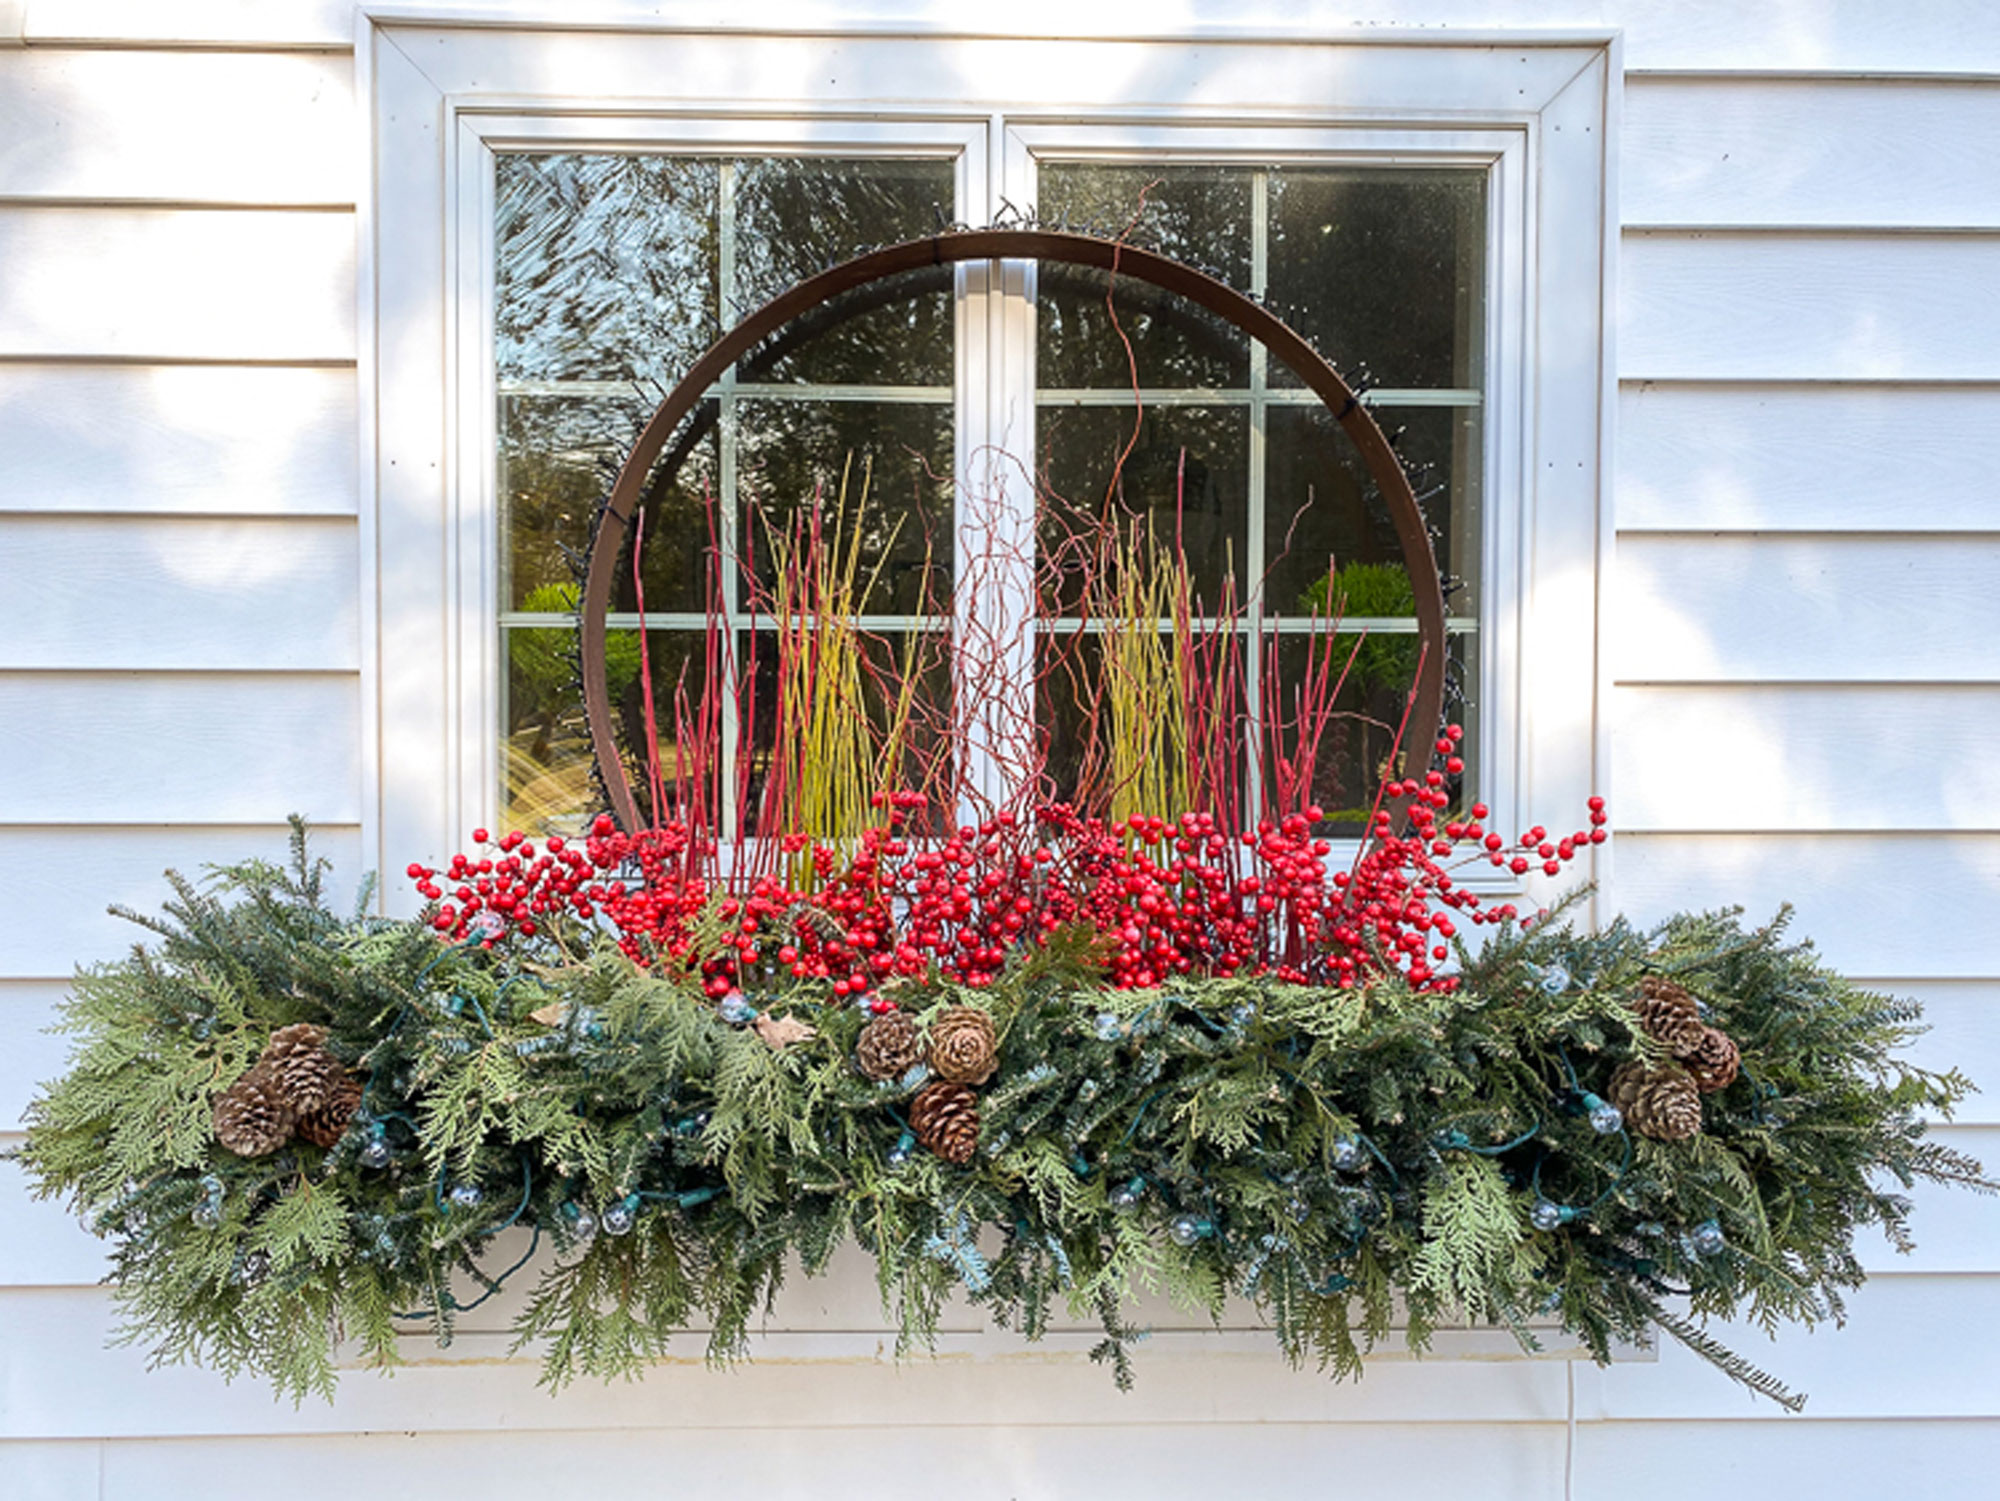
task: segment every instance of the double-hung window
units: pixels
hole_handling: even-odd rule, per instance
[[[1500,47],[1301,38],[1212,43],[457,30],[387,22],[366,50],[377,130],[369,293],[375,322],[371,412],[377,856],[391,866],[444,849],[472,823],[569,828],[595,803],[573,659],[575,564],[622,451],[663,393],[719,333],[767,298],[858,248],[1021,215],[1132,235],[1269,303],[1351,374],[1415,471],[1448,595],[1450,713],[1468,728],[1470,787],[1504,818],[1593,781],[1604,350],[1604,161],[1612,61],[1603,42]],[[1400,552],[1364,468],[1313,397],[1255,343],[1144,285],[1022,260],[919,274],[778,343],[720,380],[650,485],[640,557],[621,566],[607,654],[611,696],[637,731],[649,671],[656,705],[722,671],[728,763],[754,766],[767,723],[756,648],[773,534],[814,508],[852,544],[859,566],[858,613],[882,652],[943,632],[968,605],[1021,626],[1020,668],[1057,791],[1073,771],[1088,709],[1055,689],[1048,654],[1087,660],[1098,623],[1048,568],[1066,523],[1117,514],[1184,556],[1199,602],[1238,633],[1248,731],[1298,669],[1315,613],[1344,596],[1344,630],[1369,632],[1344,689],[1342,731],[1313,791],[1336,818],[1359,808],[1384,760],[1417,647]],[[1008,759],[972,737],[964,776],[997,787]],[[716,608],[733,647],[723,664],[702,649]]]

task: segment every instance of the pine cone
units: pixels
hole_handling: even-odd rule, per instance
[[[1699,1092],[1705,1094],[1717,1092],[1729,1086],[1737,1076],[1740,1062],[1739,1050],[1733,1040],[1717,1028],[1705,1025],[1700,1043],[1678,1056],[1693,1078]]]
[[[1650,1036],[1677,1054],[1698,1045],[1703,1027],[1695,998],[1678,984],[1663,977],[1648,975],[1640,981],[1641,996],[1634,1005],[1641,1028]]]
[[[1699,1133],[1702,1123],[1702,1108],[1693,1077],[1676,1063],[1653,1065],[1635,1059],[1620,1066],[1609,1083],[1610,1101],[1620,1109],[1627,1124],[1638,1133],[1663,1142],[1685,1140]]]
[[[962,1166],[972,1158],[976,1149],[980,1125],[977,1097],[970,1086],[934,1079],[911,1100],[910,1125],[922,1145],[947,1162]]]
[[[285,1101],[295,1115],[304,1115],[319,1108],[345,1072],[338,1060],[325,1050],[326,1028],[301,1022],[274,1032],[257,1065],[271,1074]]]
[[[362,1092],[361,1084],[343,1070],[319,1107],[302,1115],[297,1122],[297,1134],[312,1145],[329,1150],[340,1141],[360,1107]]]
[[[976,1085],[985,1083],[997,1069],[997,1041],[992,1020],[986,1012],[972,1007],[953,1007],[941,1012],[931,1023],[929,1035],[929,1064],[940,1079],[959,1084]]]
[[[886,1080],[899,1078],[924,1060],[924,1046],[921,1033],[916,1024],[900,1011],[890,1011],[872,1018],[861,1031],[856,1046],[856,1062],[862,1073],[872,1080]]]
[[[212,1118],[217,1141],[227,1150],[241,1157],[260,1157],[275,1151],[291,1138],[295,1113],[289,1108],[275,1078],[260,1064],[241,1077],[214,1102]]]

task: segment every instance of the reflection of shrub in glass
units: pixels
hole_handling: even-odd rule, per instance
[[[576,630],[572,627],[519,628],[509,633],[516,726],[521,726],[530,716],[547,717],[576,701]],[[641,656],[637,634],[612,631],[606,641],[606,677],[613,698],[620,697],[639,675]],[[573,583],[540,585],[530,592],[523,605],[524,612],[575,614],[579,604],[579,587]]]
[[[592,800],[590,780],[592,762],[578,679],[576,627],[569,625],[516,628],[506,632],[508,679],[508,733],[503,746],[504,815],[508,826],[540,833],[579,831]],[[641,657],[637,632],[612,632],[606,644],[607,677],[615,702],[628,698],[639,677]],[[525,611],[542,614],[574,614],[580,599],[575,583],[547,583],[530,590],[523,602]]]
[[[1316,616],[1342,619],[1414,616],[1414,594],[1406,571],[1399,564],[1351,563],[1318,580],[1299,595],[1300,608]],[[1333,638],[1337,653],[1355,652],[1348,683],[1365,693],[1384,688],[1408,688],[1416,676],[1420,646],[1413,635],[1371,633],[1364,636],[1340,633]]]

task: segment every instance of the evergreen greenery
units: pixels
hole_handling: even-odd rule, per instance
[[[1730,911],[1583,933],[1556,920],[1484,933],[1456,993],[1414,992],[1391,975],[1349,991],[1246,978],[1179,981],[1151,992],[1103,989],[1100,957],[1079,934],[1023,951],[988,988],[910,979],[887,993],[919,1021],[948,1005],[986,1008],[999,1028],[1001,1069],[981,1096],[981,1150],[963,1170],[909,1146],[906,1105],[918,1081],[869,1082],[850,1061],[865,1014],[810,985],[749,998],[764,1014],[809,1019],[818,1036],[774,1051],[753,1027],[727,1024],[695,972],[636,966],[609,941],[574,928],[494,948],[442,942],[426,925],[331,912],[301,829],[291,870],[250,862],[175,887],[150,949],[79,975],[62,1024],[78,1041],[71,1068],[36,1101],[22,1157],[43,1195],[65,1197],[111,1245],[126,1334],[157,1357],[262,1373],[290,1396],[331,1392],[343,1340],[369,1363],[394,1364],[402,1330],[439,1333],[496,1282],[495,1236],[517,1225],[554,1246],[519,1276],[539,1279],[516,1325],[553,1384],[636,1372],[692,1324],[706,1328],[712,1358],[734,1359],[790,1269],[818,1273],[845,1240],[868,1251],[904,1349],[924,1346],[954,1292],[1033,1340],[1060,1308],[1101,1320],[1099,1357],[1130,1382],[1128,1300],[1148,1288],[1217,1314],[1235,1293],[1255,1302],[1287,1358],[1349,1376],[1397,1324],[1414,1348],[1459,1317],[1507,1324],[1527,1346],[1552,1317],[1596,1355],[1661,1329],[1779,1402],[1798,1399],[1704,1332],[1705,1321],[1836,1322],[1862,1273],[1854,1238],[1869,1225],[1907,1246],[1908,1187],[1920,1178],[1986,1189],[1979,1165],[1924,1135],[1972,1086],[1894,1056],[1920,1029],[1917,1007],[1850,986],[1774,924],[1746,929]],[[1672,975],[1742,1048],[1741,1076],[1705,1101],[1703,1133],[1672,1144],[1594,1129],[1588,1108],[1619,1062],[1657,1052],[1628,1007],[1645,973]],[[328,1027],[328,1046],[366,1083],[362,1114],[338,1146],[238,1159],[212,1142],[210,1107],[279,1027],[303,1020]],[[1536,1228],[1543,1201],[1566,1211],[1554,1228]]]

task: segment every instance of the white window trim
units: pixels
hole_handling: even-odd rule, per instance
[[[1619,67],[1616,37],[1459,37],[1441,33],[1052,42],[873,30],[864,19],[840,36],[645,27],[567,32],[366,12],[360,23],[357,88],[370,122],[361,250],[364,633],[364,859],[386,872],[446,855],[491,814],[497,786],[495,530],[493,504],[490,151],[496,145],[603,147],[739,144],[845,152],[929,150],[958,154],[961,216],[976,220],[1006,192],[1017,203],[1034,152],[1144,148],[1268,156],[1280,137],[1308,152],[1495,162],[1489,330],[1482,690],[1490,706],[1485,788],[1502,830],[1534,817],[1569,821],[1604,783],[1599,595],[1608,560],[1612,200]],[[1032,392],[1032,330],[1026,299],[986,298],[987,324],[960,314],[960,476],[988,433],[1020,435],[1019,391]],[[961,290],[994,272],[1026,294],[1031,268],[1005,263],[961,271]],[[966,413],[964,392],[984,389],[987,411]],[[1600,888],[1608,875],[1608,845],[1592,853]],[[1102,97],[1104,79],[1126,78],[1124,99]],[[412,900],[389,881],[392,906]]]

